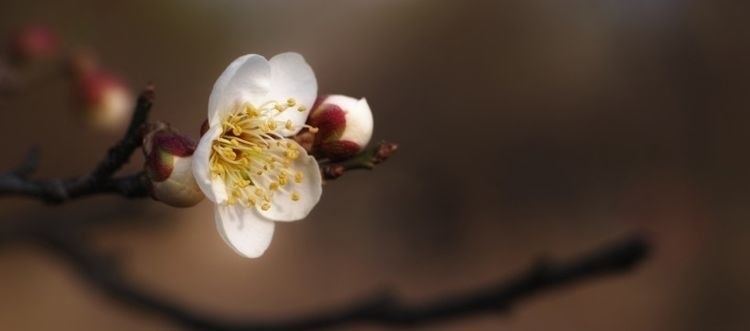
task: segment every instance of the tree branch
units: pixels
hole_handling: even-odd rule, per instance
[[[330,180],[336,179],[342,176],[344,173],[348,171],[361,169],[372,170],[376,165],[385,161],[394,153],[398,150],[398,145],[393,143],[382,141],[376,145],[370,146],[358,155],[351,159],[340,162],[334,163],[324,161],[320,161],[321,171],[325,179]]]
[[[14,195],[35,198],[47,203],[61,203],[68,200],[101,193],[111,193],[131,198],[144,197],[148,196],[147,182],[142,173],[128,176],[118,177],[112,177],[122,166],[128,162],[131,156],[142,144],[142,127],[148,117],[155,95],[153,87],[149,86],[140,95],[128,128],[125,134],[115,145],[110,148],[104,157],[89,174],[79,177],[47,179],[34,179],[30,178],[36,168],[38,160],[38,153],[35,149],[30,152],[26,160],[16,170],[0,176],[0,196]]]
[[[11,241],[16,237],[31,238],[70,264],[81,277],[110,297],[134,308],[157,314],[184,327],[198,330],[241,331],[293,331],[328,328],[355,323],[365,323],[389,326],[411,326],[427,324],[484,313],[496,313],[507,312],[516,304],[538,294],[598,277],[627,271],[643,260],[651,249],[648,243],[638,235],[571,260],[562,262],[542,261],[516,276],[489,286],[420,303],[407,303],[392,295],[378,294],[335,308],[326,309],[293,319],[233,321],[216,317],[190,309],[130,282],[120,271],[111,258],[96,253],[93,247],[75,233],[82,229],[51,227],[45,223],[32,226],[28,225],[13,227],[6,233],[0,231],[0,243]],[[142,172],[127,176],[114,177],[115,173],[124,165],[141,145],[143,136],[142,127],[146,121],[154,99],[153,87],[149,87],[140,95],[129,126],[123,138],[110,148],[103,159],[87,175],[62,179],[32,179],[38,160],[38,153],[34,148],[25,161],[15,170],[0,176],[0,196],[22,196],[37,199],[47,203],[60,203],[73,199],[96,194],[113,194],[133,198],[148,196],[148,182]],[[336,163],[321,161],[321,170],[326,180],[336,179],[348,171],[360,169],[371,169],[377,164],[384,161],[398,149],[396,144],[382,142],[367,149],[353,159]]]
[[[275,321],[229,321],[192,310],[135,285],[122,276],[117,269],[112,268],[111,259],[96,255],[83,239],[45,234],[37,237],[42,245],[71,265],[77,273],[92,285],[111,297],[134,308],[159,315],[189,329],[228,331],[293,331],[330,328],[355,323],[366,323],[397,327],[423,325],[485,313],[506,313],[515,305],[536,295],[604,276],[627,272],[644,260],[650,251],[650,245],[643,237],[636,235],[566,261],[541,261],[510,279],[455,295],[440,297],[421,303],[406,303],[391,295],[379,294],[335,308],[326,309],[300,317]]]

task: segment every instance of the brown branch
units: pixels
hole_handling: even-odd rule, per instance
[[[334,163],[321,162],[321,171],[325,180],[332,180],[341,177],[344,173],[348,171],[361,169],[372,170],[376,165],[385,161],[394,153],[398,150],[398,145],[396,144],[383,141],[366,149],[358,155],[351,159],[340,162]]]
[[[129,176],[117,177],[112,177],[122,166],[128,162],[132,154],[142,145],[142,127],[148,117],[155,96],[153,87],[149,86],[139,97],[129,126],[125,134],[114,146],[110,148],[105,156],[88,175],[68,178],[36,179],[30,178],[36,168],[38,160],[38,153],[35,149],[29,153],[29,157],[16,170],[0,176],[0,196],[14,195],[38,199],[47,203],[61,203],[68,200],[96,194],[107,193],[116,194],[130,198],[143,197],[148,196],[147,182],[142,173]]]
[[[227,331],[293,331],[332,328],[357,323],[397,327],[425,325],[451,319],[463,318],[484,313],[507,313],[515,305],[530,298],[553,290],[606,276],[627,272],[644,260],[650,251],[650,245],[643,237],[636,235],[566,261],[542,260],[528,269],[508,279],[463,293],[439,297],[420,303],[406,303],[392,295],[378,294],[335,308],[324,309],[301,317],[275,320],[230,321],[190,309],[130,282],[112,266],[111,259],[95,254],[89,245],[79,238],[44,234],[37,236],[42,246],[69,263],[80,276],[110,297],[134,308],[158,315],[189,329]]]
[[[8,227],[7,231],[0,231],[0,244],[22,237],[34,239],[44,247],[70,264],[81,277],[110,297],[134,308],[160,315],[184,327],[199,330],[253,331],[258,330],[291,331],[329,328],[356,323],[365,323],[389,326],[411,326],[427,324],[484,313],[508,312],[515,304],[541,293],[602,276],[625,272],[644,260],[650,249],[649,244],[638,235],[571,260],[562,262],[542,261],[510,279],[463,293],[436,298],[422,303],[407,303],[392,295],[379,294],[338,307],[323,310],[293,319],[273,320],[230,321],[190,309],[130,282],[120,271],[110,258],[96,253],[92,246],[75,233],[80,228],[67,228],[44,223]],[[32,149],[27,160],[15,170],[0,176],[0,196],[12,195],[33,198],[49,203],[60,203],[72,199],[102,193],[115,194],[126,197],[144,197],[148,195],[147,182],[143,173],[120,177],[112,177],[142,144],[142,127],[146,120],[154,99],[154,88],[149,88],[140,95],[129,127],[122,139],[109,149],[103,160],[87,175],[63,179],[32,179],[38,160],[38,153]],[[337,163],[321,162],[321,170],[326,180],[336,179],[348,171],[360,169],[372,169],[375,165],[384,161],[398,149],[396,144],[383,142],[367,149],[355,158]]]

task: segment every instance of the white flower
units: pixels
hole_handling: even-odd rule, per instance
[[[313,72],[301,55],[294,53],[282,53],[268,60],[259,55],[252,54],[243,56],[232,62],[217,80],[209,99],[208,116],[208,129],[202,137],[194,153],[193,172],[201,189],[208,199],[215,203],[215,216],[218,230],[224,240],[238,253],[247,257],[260,257],[269,245],[274,231],[274,221],[293,221],[305,218],[319,200],[322,190],[322,181],[317,161],[289,137],[308,125],[304,124],[317,93],[317,83]]]

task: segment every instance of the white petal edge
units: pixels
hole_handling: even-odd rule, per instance
[[[198,185],[206,197],[212,202],[221,204],[227,201],[227,195],[224,181],[220,178],[213,178],[210,174],[210,167],[209,160],[212,149],[213,141],[219,137],[222,131],[221,125],[210,126],[208,131],[202,136],[193,154],[192,171]]]
[[[245,62],[251,55],[249,54],[240,57],[234,60],[222,73],[219,77],[214,84],[212,91],[209,97],[208,108],[208,118],[213,117],[213,113],[217,111],[219,100],[219,96],[222,94],[231,78],[234,76],[237,71]]]
[[[302,183],[297,184],[292,180],[285,188],[293,192],[298,192],[300,199],[297,201],[292,201],[290,194],[279,191],[275,193],[271,202],[271,208],[265,211],[258,209],[258,212],[264,217],[270,220],[277,221],[288,222],[300,220],[306,217],[319,201],[322,194],[322,179],[318,164],[314,157],[308,155],[302,147],[292,140],[288,139],[287,141],[293,143],[299,151],[300,155],[291,165],[290,170],[293,175],[298,171],[303,174],[303,178]],[[265,182],[260,183],[266,187],[271,183]]]
[[[233,205],[221,204],[216,206],[215,211],[216,224],[218,232],[225,241],[234,251],[243,256],[249,258],[256,258],[261,256],[269,246],[272,239],[275,225],[274,222],[264,219],[255,212],[255,208],[247,208],[237,204]]]
[[[268,92],[271,82],[271,67],[268,61],[262,56],[255,54],[249,54],[240,57],[232,62],[224,71],[217,80],[209,97],[208,112],[209,125],[215,125],[226,113],[230,111],[237,105],[244,102],[249,102],[255,105],[261,104]]]
[[[297,104],[305,107],[304,111],[300,112],[296,110],[297,107],[292,108],[280,114],[275,118],[283,123],[290,119],[297,129],[293,130],[280,129],[279,133],[284,136],[290,136],[295,134],[301,130],[301,126],[306,122],[309,113],[316,99],[318,86],[314,72],[310,66],[300,54],[292,52],[288,52],[279,54],[270,59],[271,85],[266,99],[284,102],[290,98],[294,98]]]

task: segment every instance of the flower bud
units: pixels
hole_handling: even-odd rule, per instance
[[[95,70],[78,72],[77,81],[78,97],[84,121],[93,128],[102,131],[121,131],[128,123],[132,114],[135,101],[135,98],[132,92],[122,81],[118,76],[106,71],[97,69]]]
[[[317,100],[308,118],[308,124],[317,129],[312,148],[313,153],[318,156],[329,158],[333,160],[343,160],[354,156],[364,149],[369,142],[373,132],[373,120],[371,111],[367,101],[363,98],[358,100],[347,96],[339,95],[322,96]]]
[[[28,25],[15,32],[10,39],[9,49],[11,58],[17,63],[28,63],[36,61],[49,60],[55,58],[59,53],[60,49],[58,36],[48,27],[41,25]]]
[[[204,196],[197,184],[192,172],[192,156],[196,146],[195,142],[188,137],[182,135],[164,123],[157,123],[148,128],[143,140],[143,150],[146,157],[145,171],[150,183],[152,198],[175,207],[188,207],[196,205],[203,200]]]

